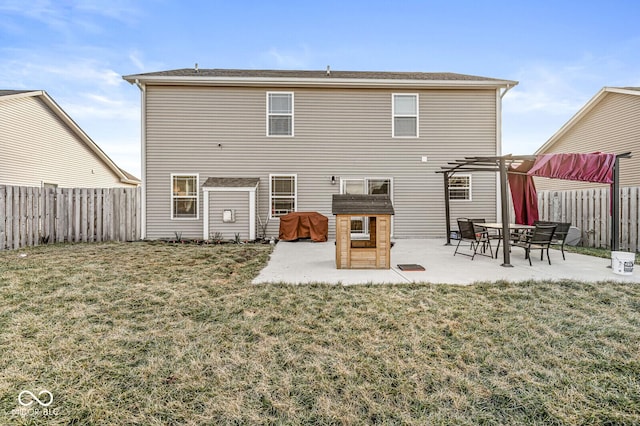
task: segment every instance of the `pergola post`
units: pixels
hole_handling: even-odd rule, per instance
[[[620,222],[619,206],[619,156],[616,156],[613,171],[613,181],[610,192],[611,202],[611,218],[612,222],[611,231],[611,251],[619,251],[619,220]]]
[[[448,171],[443,173],[444,181],[445,207],[446,227],[446,245],[451,245],[451,236],[450,213],[450,208],[449,185],[449,175]]]
[[[620,201],[619,188],[620,190],[619,180],[620,164],[619,162],[620,158],[631,158],[631,152],[627,152],[616,155],[613,169],[613,182],[610,189],[611,207],[611,251],[619,251],[619,239],[620,207]]]
[[[503,262],[501,266],[506,267],[513,267],[510,263],[510,242],[508,200],[507,187],[508,183],[507,166],[504,157],[499,157],[500,188],[502,221],[503,257]]]

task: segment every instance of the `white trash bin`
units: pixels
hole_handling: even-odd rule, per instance
[[[627,252],[615,251],[611,251],[611,259],[612,263],[611,266],[614,273],[621,275],[632,275],[635,259],[635,253]]]

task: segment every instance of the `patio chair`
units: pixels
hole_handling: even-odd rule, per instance
[[[559,244],[562,254],[563,260],[566,260],[564,250],[564,246],[569,230],[571,226],[571,223],[560,222],[542,221],[535,221],[533,225],[537,224],[556,225],[556,229],[554,233],[553,239],[551,243],[552,246],[558,246]]]
[[[520,247],[525,249],[525,259],[529,259],[530,266],[532,266],[531,257],[531,250],[541,249],[541,260],[543,260],[544,251],[546,250],[549,265],[551,265],[549,253],[549,248],[553,239],[554,234],[556,227],[556,225],[537,224],[531,233],[526,235],[520,240],[512,244],[512,247]]]
[[[475,218],[473,219],[469,219],[473,222],[476,233],[487,232],[488,240],[497,240],[496,254],[496,258],[500,245],[501,237],[500,233],[495,230],[493,232],[490,230],[476,224],[486,223],[486,219],[482,218]],[[483,244],[483,253],[485,248]]]
[[[487,231],[483,230],[477,231],[474,227],[472,220],[465,218],[458,218],[457,220],[459,231],[459,241],[454,252],[454,256],[458,253],[466,256],[470,256],[472,261],[476,254],[485,255],[486,247],[489,247],[490,253],[490,257],[493,257],[493,253]],[[473,250],[473,254],[468,254],[458,251],[460,245],[464,241],[471,243],[469,248]],[[478,251],[481,245],[483,248],[479,254]]]

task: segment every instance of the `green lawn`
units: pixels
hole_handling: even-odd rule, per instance
[[[640,424],[640,285],[605,282],[596,284],[565,282],[488,283],[469,286],[429,285],[298,286],[249,284],[268,259],[270,245],[171,245],[159,243],[113,243],[46,246],[0,253],[0,424],[177,424],[501,424]],[[47,389],[54,401],[46,410],[35,402],[29,407],[20,406],[18,396],[25,389],[37,394]]]

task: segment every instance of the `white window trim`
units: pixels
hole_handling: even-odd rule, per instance
[[[189,173],[171,173],[170,182],[170,220],[181,221],[190,221],[199,220],[200,192],[199,173],[187,172]],[[173,181],[175,176],[196,176],[196,217],[191,218],[183,217],[174,217],[174,204],[173,185]]]
[[[467,199],[450,199],[451,202],[468,202],[473,201],[472,198],[472,175],[470,174],[456,174],[451,177],[467,177],[469,183],[468,188],[469,198]],[[451,189],[451,187],[449,187],[449,192]]]
[[[294,212],[298,212],[298,178],[297,174],[293,173],[280,173],[276,174],[269,174],[269,220],[280,220],[280,216],[272,216],[272,204],[273,200],[272,183],[272,177],[294,177],[294,194],[293,198],[294,202]]]
[[[364,186],[368,188],[368,182],[371,180],[389,180],[390,186],[389,196],[391,200],[392,204],[394,204],[394,178],[387,176],[369,176],[365,177],[359,176],[349,177],[351,176],[340,177],[340,194],[345,194],[346,181],[350,180],[353,181],[355,180],[362,181]],[[369,238],[369,233],[364,233],[360,234],[352,234],[352,238],[357,239]],[[392,214],[391,221],[391,235],[393,238],[394,232],[394,217]]]
[[[343,176],[345,177],[340,177],[340,193],[343,194],[345,189],[346,181],[351,181],[355,180],[362,181],[364,185],[368,185],[369,180],[389,180],[390,184],[390,192],[389,196],[390,196],[392,203],[394,198],[394,178],[387,176],[368,176],[364,177],[360,176],[356,176],[352,177],[348,176]]]
[[[419,125],[420,121],[419,116],[419,93],[393,93],[392,96],[392,138],[409,139],[414,139],[419,137]],[[410,95],[416,97],[416,115],[398,115],[398,117],[416,117],[416,136],[395,136],[395,120],[396,116],[395,111],[395,96],[402,96],[406,96]]]
[[[266,136],[274,138],[289,138],[294,137],[295,133],[295,97],[294,92],[270,91],[266,93]],[[270,122],[269,118],[271,114],[270,115],[269,108],[269,94],[286,94],[291,95],[291,135],[270,135]],[[283,114],[276,114],[279,115],[285,115]]]

